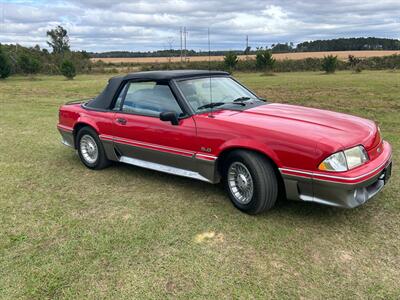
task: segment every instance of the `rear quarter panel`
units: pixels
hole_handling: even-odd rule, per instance
[[[114,112],[110,112],[90,110],[85,109],[79,104],[74,104],[72,105],[64,105],[60,107],[59,114],[59,127],[75,130],[78,124],[85,124],[92,127],[99,135],[104,134],[108,135],[112,135],[112,123]]]

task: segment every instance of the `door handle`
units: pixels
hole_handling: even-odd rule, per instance
[[[122,118],[118,118],[117,117],[116,122],[121,124],[122,125],[126,125],[127,122],[126,119]]]

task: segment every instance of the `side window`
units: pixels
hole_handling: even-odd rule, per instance
[[[125,85],[121,91],[115,103],[113,110],[115,111],[119,111],[121,108],[122,101],[124,96],[125,96],[127,88],[128,88],[129,84],[125,84]]]
[[[168,85],[157,83],[153,81],[147,82],[132,82],[127,85],[127,89],[125,99],[122,106],[122,111],[127,112],[158,117],[161,112],[172,111],[176,112],[178,115],[182,115],[183,113],[170,89]]]

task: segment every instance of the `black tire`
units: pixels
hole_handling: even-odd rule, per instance
[[[229,154],[229,155],[224,162],[223,169],[223,179],[225,188],[234,206],[245,213],[254,215],[259,214],[272,208],[277,200],[278,192],[278,180],[274,168],[269,160],[260,154],[254,152],[243,150],[238,150]],[[245,166],[250,173],[253,185],[252,196],[247,198],[249,202],[244,204],[237,199],[231,190],[228,178],[228,173],[230,168],[235,163],[240,163]]]
[[[87,167],[91,169],[98,170],[103,169],[109,166],[111,163],[107,158],[105,154],[104,148],[95,130],[94,130],[90,127],[82,127],[78,132],[76,138],[76,147],[78,151],[79,156],[83,164]],[[98,151],[97,159],[93,162],[90,162],[85,159],[83,155],[80,147],[82,138],[86,135],[88,135],[92,137],[96,144]]]

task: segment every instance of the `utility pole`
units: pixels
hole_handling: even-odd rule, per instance
[[[167,39],[168,47],[169,45],[169,50],[173,50],[173,48],[174,38],[171,36],[170,35]]]
[[[246,35],[246,47],[244,53],[246,55],[246,59],[248,59],[248,55],[250,51],[249,42],[249,37],[250,36]]]
[[[208,41],[208,56],[209,70],[210,72],[211,54],[211,47],[210,32],[210,28],[208,27],[207,35]]]
[[[183,36],[182,36],[183,34],[182,27],[180,27],[180,55],[181,61],[182,63],[183,55],[183,39],[182,41]]]
[[[168,52],[169,52],[168,56],[169,58],[169,62],[171,62],[173,54],[173,44],[174,40],[172,36],[169,36],[167,41],[169,46]]]
[[[186,27],[184,27],[184,32],[183,30],[184,38],[184,59],[186,63],[187,47],[187,34]]]

